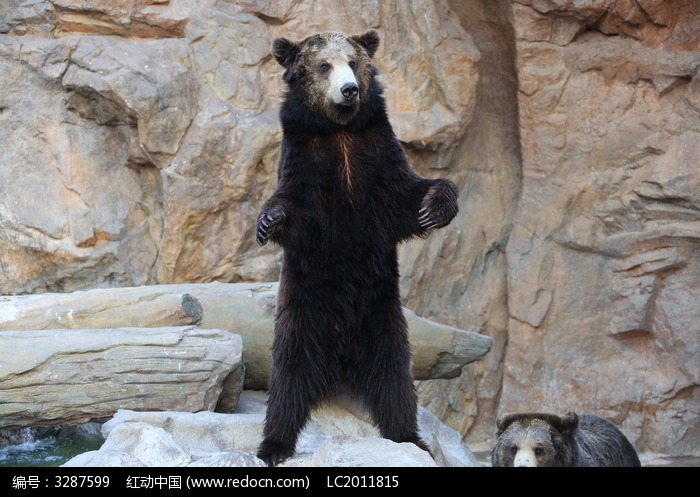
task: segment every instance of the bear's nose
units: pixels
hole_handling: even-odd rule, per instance
[[[341,91],[342,95],[347,99],[351,99],[357,96],[359,92],[359,88],[357,84],[351,82],[346,84],[342,86]]]

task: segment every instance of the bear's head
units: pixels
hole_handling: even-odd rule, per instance
[[[502,416],[497,420],[497,441],[491,453],[492,467],[565,467],[571,465],[574,447],[573,434],[578,427],[579,422],[578,417],[575,413],[571,412],[564,416],[542,413],[529,413],[513,414]]]
[[[368,97],[370,85],[376,73],[371,61],[379,45],[379,35],[375,30],[371,30],[362,34],[351,36],[338,32],[323,32],[312,35],[299,42],[291,41],[285,38],[278,38],[273,42],[272,52],[277,62],[285,68],[284,79],[291,91],[301,93],[300,97],[306,101],[313,112],[323,115],[331,121],[341,125],[349,123],[357,114]]]

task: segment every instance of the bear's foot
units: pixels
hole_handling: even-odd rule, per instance
[[[421,449],[427,452],[432,456],[432,453],[430,449],[424,441],[419,439],[413,442],[416,445]]]
[[[417,447],[427,452],[431,457],[431,458],[435,459],[434,455],[428,445],[420,438],[417,438],[410,441],[415,444]]]
[[[295,450],[282,443],[265,440],[261,443],[256,456],[264,462],[267,466],[272,467],[276,466],[293,455]]]

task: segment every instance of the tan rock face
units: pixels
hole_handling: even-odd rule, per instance
[[[384,34],[377,60],[386,82],[392,114],[401,138],[426,156],[423,167],[451,167],[447,159],[471,117],[479,53],[446,5],[412,1],[390,6],[372,3],[358,15],[331,1],[299,2],[126,1],[110,2],[61,0],[27,3],[15,0],[2,6],[0,52],[5,77],[0,84],[0,124],[11,132],[0,136],[2,188],[2,245],[7,248],[0,261],[6,272],[0,274],[0,293],[11,294],[44,291],[68,291],[93,286],[183,282],[273,280],[279,273],[279,250],[258,251],[252,232],[260,202],[274,187],[280,135],[277,110],[283,89],[280,69],[270,56],[271,42],[277,35],[300,39],[317,30],[359,31],[379,27]]]
[[[420,382],[421,402],[472,441],[490,440],[498,412],[530,409],[591,410],[616,422],[640,450],[698,455],[700,354],[698,337],[698,167],[700,123],[700,7],[697,0],[412,0],[396,2],[153,0],[103,2],[95,0],[9,0],[0,9],[0,294],[63,292],[96,287],[176,283],[271,281],[279,276],[280,250],[255,246],[253,232],[257,210],[275,186],[280,135],[277,111],[282,92],[281,71],[268,52],[275,36],[301,39],[315,30],[379,31],[383,39],[376,60],[385,83],[391,119],[417,170],[425,176],[450,176],[461,187],[460,214],[447,230],[401,247],[402,294],[408,307],[435,321],[492,336],[494,345],[484,359],[465,366],[460,378]]]
[[[700,219],[698,158],[700,154],[700,121],[697,78],[700,65],[700,37],[693,42],[681,35],[698,22],[697,2],[608,2],[595,13],[596,25],[570,2],[547,2],[558,14],[554,20],[533,1],[515,7],[520,86],[519,98],[523,165],[523,191],[508,248],[510,327],[500,411],[583,409],[598,411],[622,427],[639,447],[676,453],[697,452],[698,406],[700,371],[699,310],[692,297],[700,291],[697,266]],[[539,26],[547,19],[551,34],[560,17],[581,27],[569,41],[545,36]]]

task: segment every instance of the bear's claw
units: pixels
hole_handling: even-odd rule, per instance
[[[258,218],[256,234],[256,241],[260,246],[264,246],[275,232],[277,232],[285,217],[284,212],[281,207],[277,207],[265,212],[261,212]]]
[[[423,207],[419,212],[419,222],[423,230],[427,231],[434,228],[439,227],[440,222],[434,219],[432,214],[427,207]]]
[[[423,199],[418,215],[418,221],[422,230],[427,233],[429,230],[441,228],[449,224],[456,215],[458,211],[457,199],[458,193],[457,187],[451,181],[445,180],[439,180],[435,185],[430,188]]]

